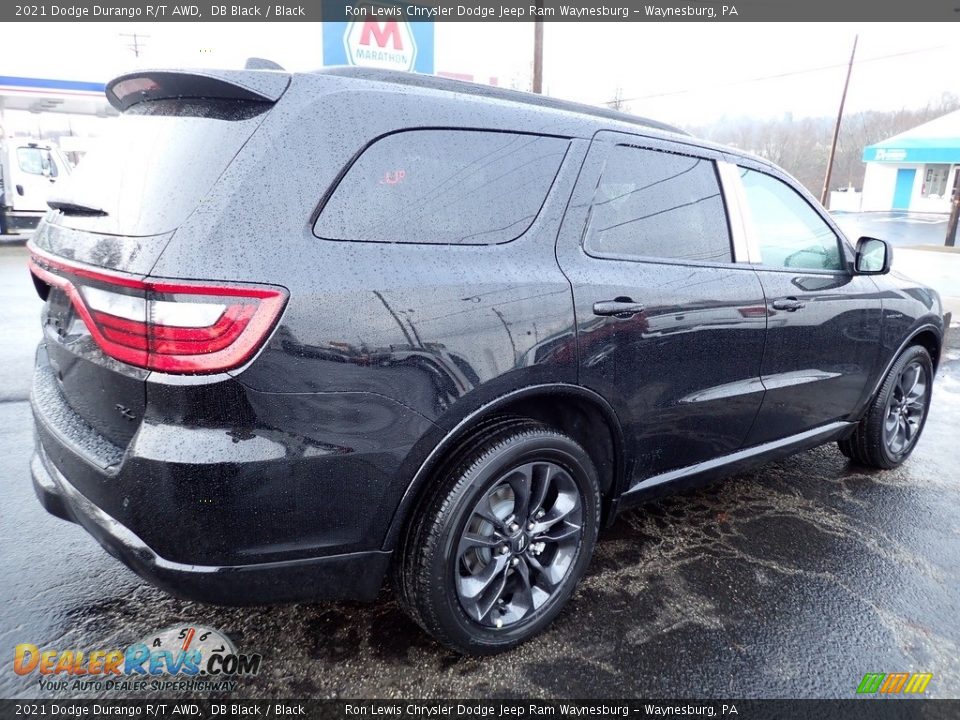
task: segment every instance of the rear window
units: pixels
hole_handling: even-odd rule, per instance
[[[55,199],[101,210],[107,215],[95,216],[65,214],[57,221],[70,227],[108,234],[135,236],[155,235],[175,230],[195,210],[256,128],[272,104],[248,101],[175,99],[143,102],[128,109],[112,126],[109,132],[80,162],[66,184],[55,193]]]
[[[396,243],[467,244],[499,244],[521,236],[535,219],[556,176],[568,146],[566,139],[500,132],[452,130],[410,130],[383,137],[367,148],[349,169],[324,206],[313,230],[317,236],[326,239]]]

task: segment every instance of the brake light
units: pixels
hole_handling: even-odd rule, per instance
[[[29,267],[36,278],[65,292],[97,344],[108,356],[133,365],[163,372],[183,374],[203,374],[225,371],[242,365],[259,349],[274,327],[287,300],[287,291],[280,287],[146,279],[121,273],[101,270],[50,255],[31,245]]]

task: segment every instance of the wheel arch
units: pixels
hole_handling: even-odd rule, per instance
[[[930,354],[935,374],[938,367],[943,345],[943,336],[942,329],[933,323],[925,323],[916,327],[903,339],[894,352],[890,354],[871,386],[869,392],[861,401],[855,412],[850,416],[855,419],[859,419],[863,417],[891,369],[904,350],[912,345],[922,345]]]
[[[934,372],[937,371],[942,350],[943,340],[942,336],[930,325],[919,330],[911,336],[907,344],[898,351],[897,356],[908,346],[918,344],[924,347],[930,355],[933,365]]]
[[[528,387],[505,394],[477,408],[445,429],[441,438],[417,466],[390,523],[382,546],[385,551],[394,549],[423,502],[429,496],[430,478],[474,436],[499,418],[515,416],[539,421],[570,436],[583,446],[593,461],[599,477],[606,521],[613,500],[623,491],[626,474],[623,435],[620,421],[611,405],[601,395],[580,386],[567,384],[548,384]]]

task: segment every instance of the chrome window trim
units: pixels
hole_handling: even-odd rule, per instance
[[[740,179],[739,168],[736,164],[717,159],[716,164],[728,214],[735,263],[760,264],[761,260],[759,249],[751,223],[747,215],[748,211]]]

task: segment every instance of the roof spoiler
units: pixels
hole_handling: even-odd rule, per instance
[[[108,83],[105,92],[107,99],[113,107],[122,112],[140,102],[152,100],[179,98],[245,100],[275,103],[282,95],[291,81],[288,73],[258,70],[191,70],[187,71],[145,70],[119,76]]]
[[[244,65],[244,69],[249,70],[276,70],[283,71],[284,69],[281,65],[269,59],[254,57],[249,57]]]

